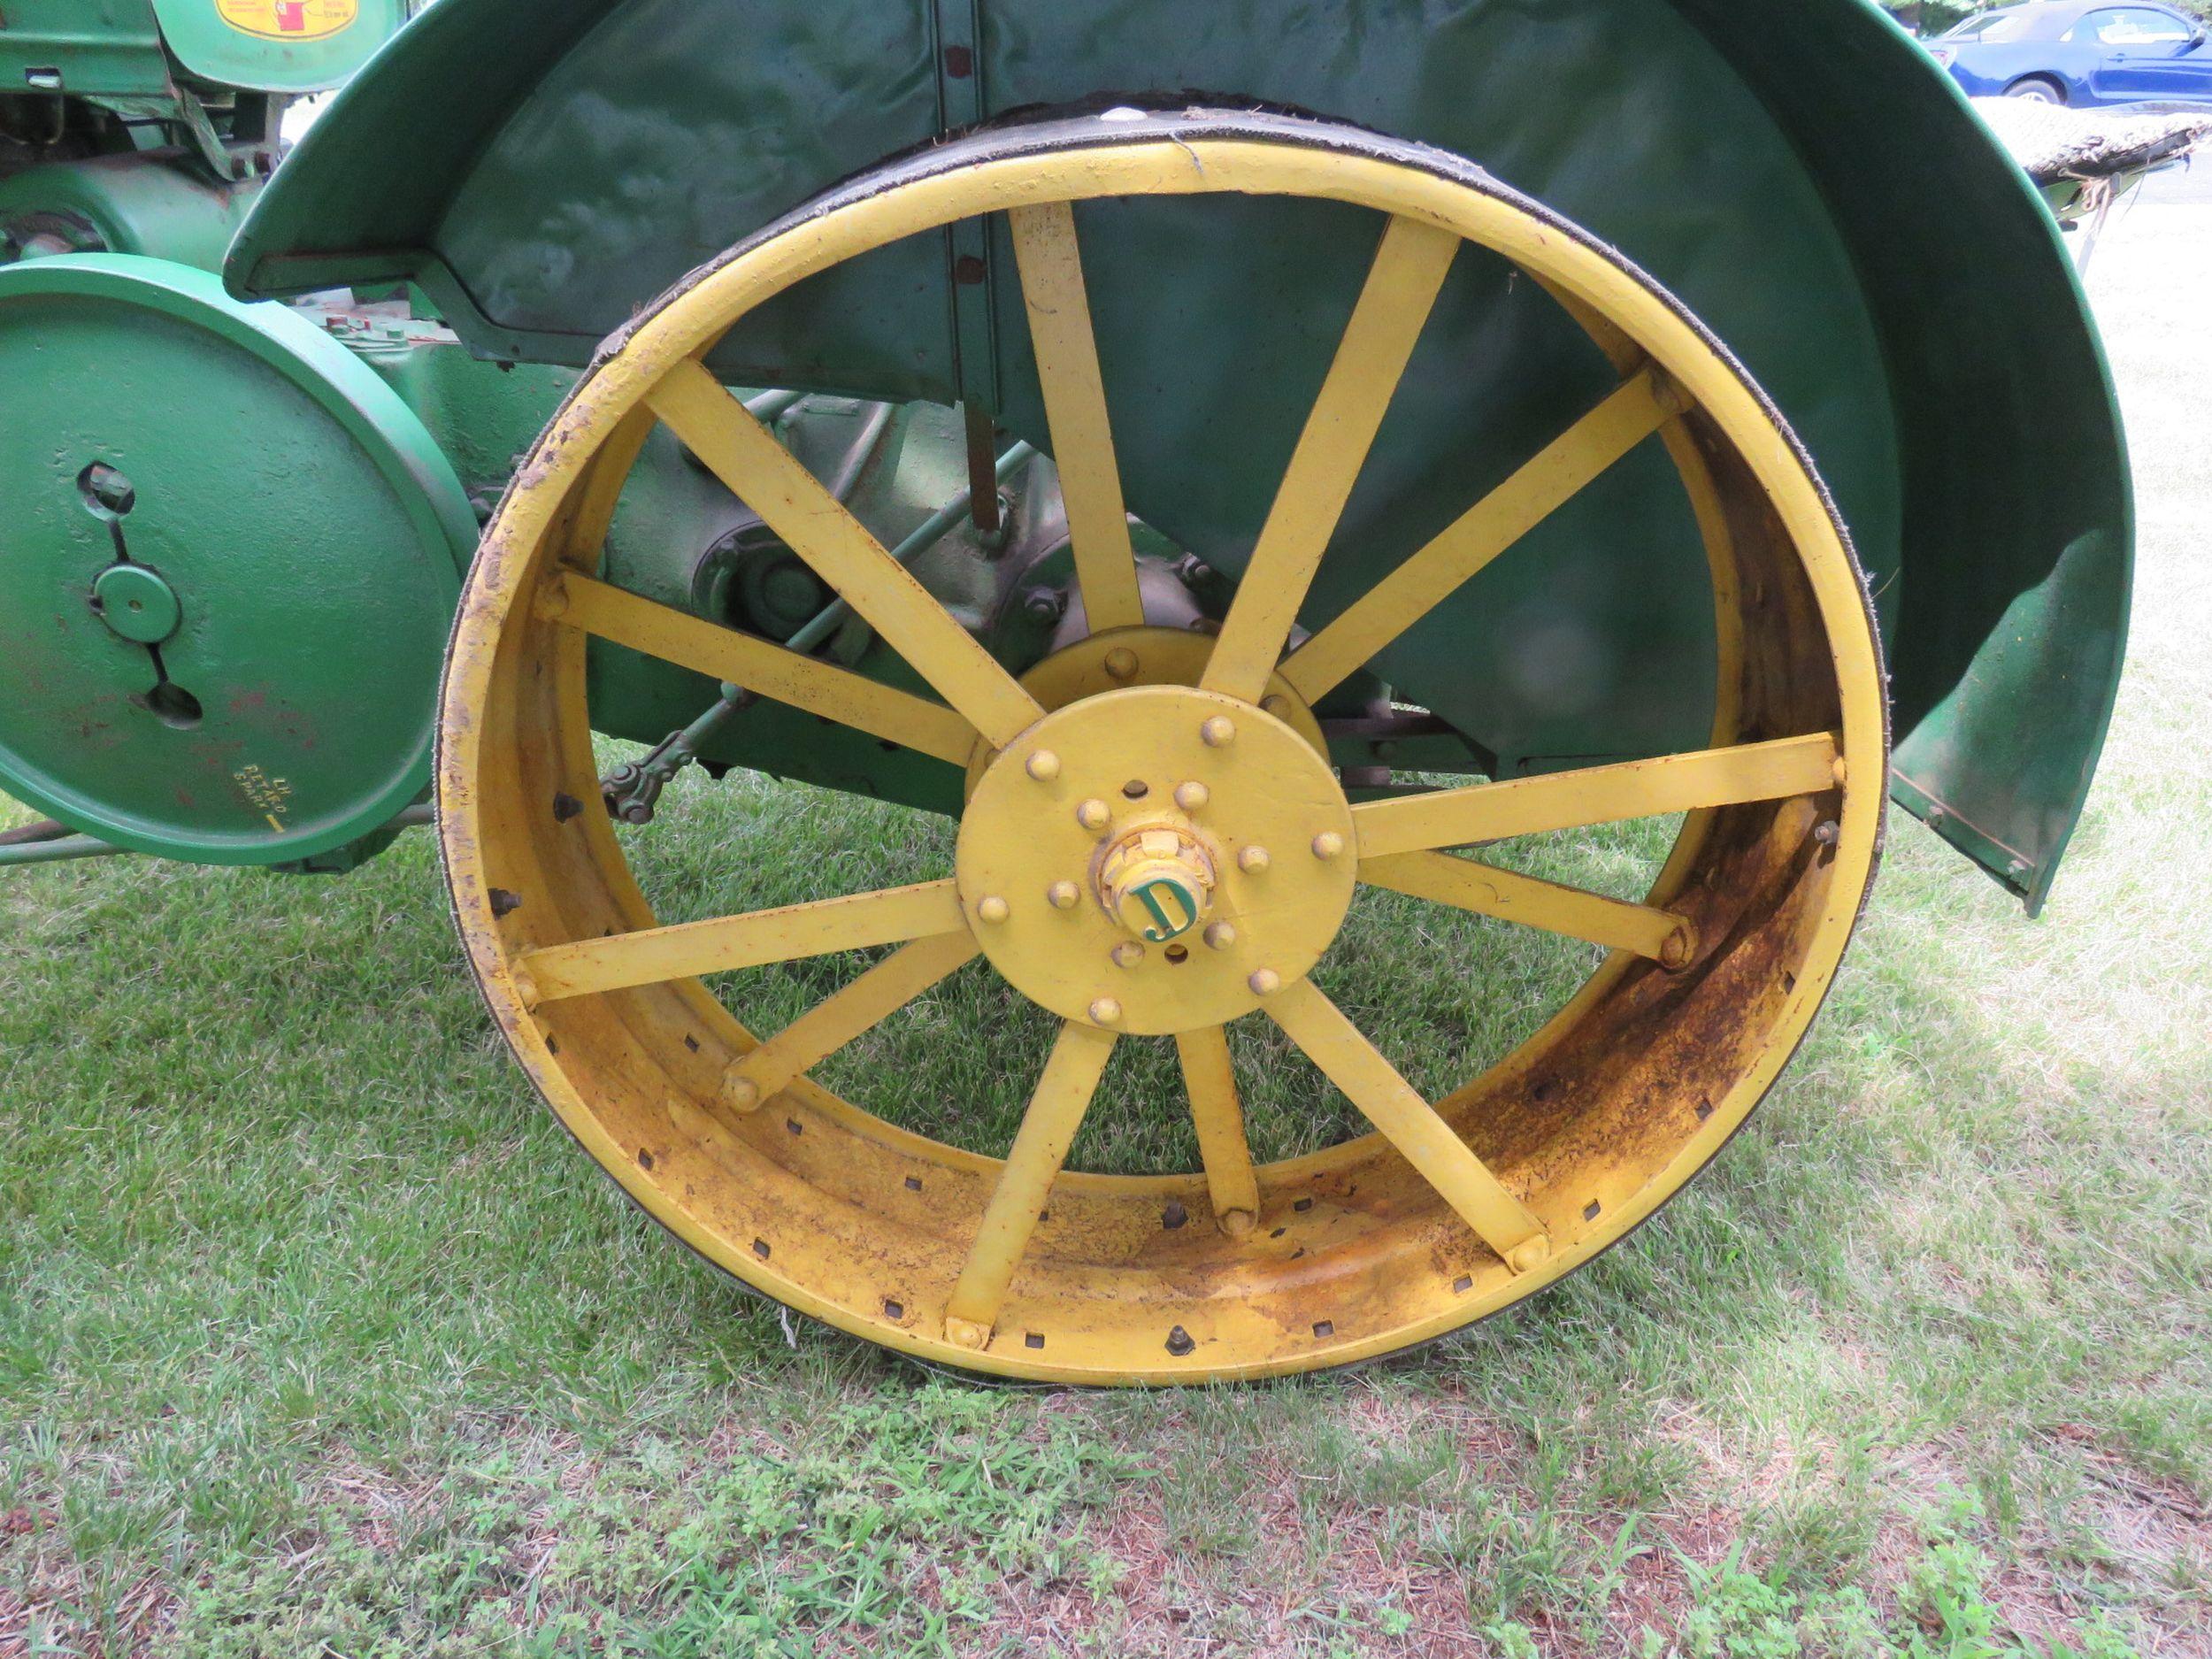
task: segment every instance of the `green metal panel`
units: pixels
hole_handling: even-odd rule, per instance
[[[0,787],[74,826],[134,849],[221,864],[268,864],[311,859],[380,829],[426,784],[438,663],[476,528],[457,481],[421,424],[376,376],[312,325],[282,306],[240,306],[211,275],[164,262],[96,254],[0,268],[0,380],[11,410],[37,415],[0,423],[0,493],[10,503],[9,558],[0,568],[0,651],[11,689],[0,704]]]
[[[0,10],[0,90],[13,92],[48,86],[49,73],[58,73],[61,88],[78,96],[151,96],[166,95],[171,88],[169,65],[150,0],[10,0]]]
[[[1681,296],[1744,359],[1816,456],[1872,576],[1893,662],[1907,804],[1945,803],[1944,832],[2032,901],[2046,890],[2094,762],[2124,634],[2128,491],[2107,375],[2069,265],[2043,208],[1939,72],[1866,0],[1248,0],[1196,8],[1160,0],[826,0],[753,8],[742,30],[699,0],[549,0],[520,41],[498,0],[442,0],[320,123],[246,229],[229,271],[241,290],[301,289],[342,277],[419,273],[468,340],[484,350],[577,365],[649,294],[841,177],[939,134],[949,116],[1108,99],[1301,107],[1456,151],[1609,239]],[[1359,216],[1310,204],[1141,203],[1090,207],[1081,215],[1133,508],[1225,570],[1237,570],[1376,234]],[[1696,544],[1661,459],[1640,455],[1394,650],[1391,679],[1497,750],[1508,772],[1687,746],[1701,738],[1710,688]],[[1542,302],[1483,258],[1463,259],[1313,598],[1317,620],[1579,411],[1605,373]],[[717,360],[727,379],[953,400],[958,320],[946,247],[918,238],[754,318]],[[1025,332],[1002,296],[993,342],[1005,423],[1043,438]],[[2062,651],[2005,648],[2007,618]],[[1950,741],[1915,741],[1932,717]]]
[[[326,90],[344,84],[407,19],[406,0],[152,0],[163,36],[183,72],[204,83],[260,91],[298,94]]]

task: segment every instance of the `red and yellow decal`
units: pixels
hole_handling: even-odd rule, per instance
[[[351,27],[358,17],[358,0],[215,0],[216,9],[224,22],[235,30],[256,37],[287,42],[310,42],[331,37]]]

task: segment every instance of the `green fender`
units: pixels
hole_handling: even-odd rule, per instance
[[[1673,290],[1745,361],[1815,455],[1870,575],[1893,675],[1899,799],[2035,908],[2047,894],[2101,749],[2124,647],[2132,539],[2128,477],[2108,372],[2052,219],[1945,75],[1869,0],[763,0],[741,11],[694,0],[441,0],[346,90],[281,173],[234,245],[226,275],[242,296],[403,276],[422,281],[472,346],[489,355],[577,365],[659,288],[841,178],[962,126],[1029,109],[1112,101],[1303,110],[1451,150],[1592,229]],[[1133,511],[1234,573],[1372,249],[1372,225],[1320,204],[1102,204],[1085,248],[1094,296],[1145,296],[1178,283],[1177,304],[1100,302],[1101,342]],[[1660,458],[1637,455],[1412,632],[1380,664],[1390,680],[1492,747],[1505,773],[1695,746],[1710,702],[1709,623],[1695,542]],[[1603,378],[1550,308],[1476,258],[1458,267],[1313,597],[1318,620],[1594,400]],[[716,362],[730,380],[992,403],[1009,428],[1045,436],[1003,233],[983,241],[985,306],[956,308],[950,240],[915,239],[786,296],[733,334]]]

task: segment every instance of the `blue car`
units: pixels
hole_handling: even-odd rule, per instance
[[[2088,0],[2036,0],[1975,15],[1929,44],[1932,55],[1972,96],[2011,96],[2077,107],[2168,100],[2212,100],[2212,41],[2203,22],[2166,5],[2094,4]]]

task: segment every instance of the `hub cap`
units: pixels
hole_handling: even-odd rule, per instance
[[[955,869],[961,899],[988,961],[1026,997],[1066,1018],[1133,1034],[1168,1034],[1219,1024],[1258,1009],[1268,988],[1303,977],[1339,933],[1355,890],[1351,810],[1328,764],[1290,723],[1244,703],[1188,687],[1148,687],[1099,695],[1045,717],[986,770],[964,817]]]

